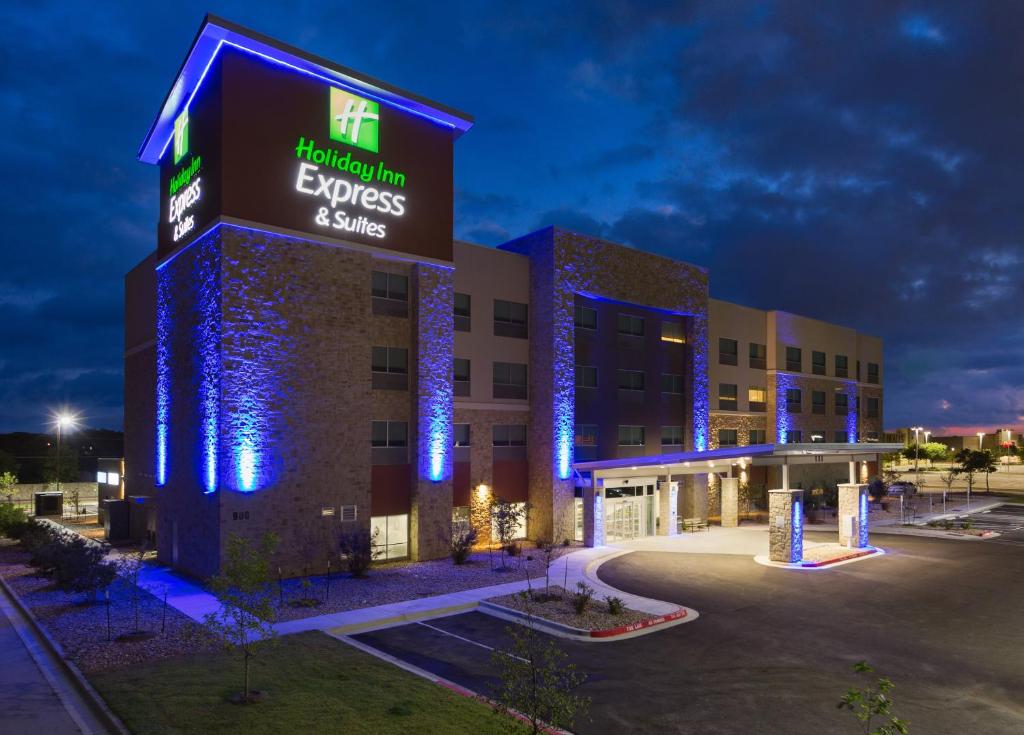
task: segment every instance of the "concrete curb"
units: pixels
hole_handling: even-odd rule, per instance
[[[66,657],[60,644],[54,639],[2,576],[0,576],[0,584],[17,609],[24,616],[50,653],[57,659],[69,681],[91,709],[91,714],[116,735],[132,735],[130,731],[113,712],[102,697],[92,686],[77,666]]]
[[[444,617],[470,611],[476,609],[478,605],[477,601],[463,603],[406,613],[390,617],[364,621],[330,628],[322,629],[327,633],[334,636],[346,636],[368,631],[388,628],[429,619]]]
[[[768,567],[800,571],[820,571],[847,564],[854,563],[877,557],[883,556],[887,553],[882,548],[874,547],[869,550],[857,551],[832,559],[821,562],[786,563],[773,561],[763,554],[754,557],[755,563]]]
[[[484,600],[479,603],[479,611],[507,621],[530,626],[549,634],[562,638],[595,643],[616,641],[641,636],[695,620],[699,615],[690,608],[680,607],[677,611],[636,623],[603,630],[591,630],[578,628],[536,616],[531,616],[521,611]]]

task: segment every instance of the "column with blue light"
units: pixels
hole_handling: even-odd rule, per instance
[[[789,564],[796,564],[802,560],[803,540],[803,525],[802,490],[776,489],[769,491],[769,542],[770,550],[769,557],[771,561]]]
[[[843,483],[838,486],[839,543],[854,548],[863,548],[868,546],[869,521],[868,506],[868,496],[869,492],[867,484]]]
[[[709,447],[710,415],[710,386],[708,374],[708,365],[709,353],[707,315],[705,313],[691,317],[689,341],[692,354],[693,429],[694,433],[693,447],[695,451],[706,451]]]
[[[776,443],[781,444],[788,443],[791,426],[790,416],[787,407],[787,390],[797,387],[795,376],[782,373],[776,373]]]
[[[168,451],[171,389],[171,368],[170,363],[172,324],[171,314],[172,310],[170,274],[164,269],[158,269],[156,273],[157,287],[156,320],[156,385],[155,408],[155,483],[158,488],[166,485],[168,473]]]
[[[847,396],[847,414],[846,421],[847,439],[848,443],[856,443],[858,436],[858,395],[856,382],[850,381],[844,382],[844,391]]]

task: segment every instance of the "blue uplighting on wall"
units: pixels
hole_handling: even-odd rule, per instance
[[[575,299],[571,291],[554,295],[552,334],[552,408],[553,434],[552,439],[553,465],[557,480],[565,480],[570,477],[575,443],[575,325],[574,321]]]
[[[860,547],[864,547],[868,546],[869,523],[868,494],[865,488],[861,488],[859,496],[859,533],[858,538]]]
[[[846,418],[847,438],[848,443],[856,443],[858,436],[858,417],[857,384],[854,382],[845,382],[845,392],[847,396],[847,408],[848,412]]]
[[[159,488],[167,483],[168,458],[168,439],[170,403],[170,378],[171,298],[169,276],[166,272],[157,271],[156,370],[155,422],[156,426],[155,449],[155,483]]]
[[[194,261],[192,278],[199,321],[193,337],[193,349],[197,358],[199,426],[201,450],[201,479],[205,494],[217,491],[220,400],[220,361],[221,305],[219,239],[208,236],[203,242],[198,256]]]
[[[792,514],[792,542],[790,559],[791,563],[799,563],[802,559],[803,529],[802,500],[794,497]]]
[[[796,380],[794,376],[782,373],[776,373],[776,443],[781,444],[787,443],[790,429],[790,418],[787,409],[787,390],[796,387]]]
[[[710,388],[708,372],[708,328],[706,315],[691,317],[689,341],[693,362],[692,389],[693,401],[694,451],[706,451],[709,447],[710,415]]]
[[[452,270],[420,263],[416,267],[414,280],[418,294],[418,315],[420,328],[416,359],[418,392],[419,470],[419,476],[432,482],[441,482],[452,476],[453,412],[453,362],[454,336],[452,314],[454,295],[454,278]]]

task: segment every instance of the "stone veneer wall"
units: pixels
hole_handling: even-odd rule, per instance
[[[781,372],[769,372],[767,377],[768,417],[774,417],[776,421],[769,421],[767,426],[768,442],[780,442],[780,429],[801,431],[803,442],[810,443],[810,433],[823,432],[825,442],[829,443],[833,441],[835,431],[847,431],[849,440],[853,440],[858,431],[858,418],[856,405],[857,385],[854,381],[839,381]],[[801,413],[787,413],[785,408],[786,402],[786,391],[790,388],[799,388],[802,392]],[[833,396],[838,386],[848,395],[848,415],[840,415],[835,413]],[[826,395],[826,414],[812,414],[812,391],[823,391]]]
[[[410,551],[413,558],[419,560],[443,557],[448,553],[452,521],[453,364],[454,324],[453,320],[454,272],[451,268],[416,263],[410,285],[410,293],[414,307],[413,322],[415,326],[415,382],[413,388],[417,429],[412,443],[415,472],[410,523]]]
[[[571,527],[555,529],[556,518],[571,519],[564,509],[571,508],[574,484],[569,469],[572,460],[574,384],[574,297],[576,293],[654,308],[689,316],[688,346],[692,357],[685,403],[689,410],[687,421],[694,429],[686,434],[688,448],[706,449],[708,428],[707,323],[708,299],[707,271],[695,266],[556,228],[548,228],[502,246],[530,257],[531,277],[530,340],[531,366],[530,376],[531,416],[529,436],[530,494],[535,526],[530,536],[545,541],[563,535],[571,536]]]

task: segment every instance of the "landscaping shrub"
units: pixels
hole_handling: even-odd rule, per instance
[[[623,613],[625,609],[625,603],[621,598],[613,596],[606,596],[605,599],[608,609],[610,615],[617,616]]]
[[[28,519],[27,515],[23,509],[8,503],[0,504],[0,535],[15,539],[19,538],[24,529],[28,523]]]
[[[953,521],[950,519],[946,519],[942,522],[945,530],[951,530],[953,526]]]
[[[31,518],[21,530],[18,539],[23,548],[27,551],[34,552],[40,547],[50,542],[53,537],[53,530],[51,526]]]
[[[470,528],[467,530],[463,530],[454,532],[451,539],[450,552],[451,558],[454,564],[459,565],[464,564],[467,560],[473,547],[476,543],[477,539],[477,533],[475,529]]]
[[[117,576],[116,566],[106,560],[107,549],[97,543],[91,542],[79,536],[69,538],[65,537],[56,543],[61,549],[57,556],[54,577],[56,585],[59,589],[70,592],[89,592],[94,593],[109,586]]]
[[[966,530],[971,529],[973,524],[971,519],[968,518],[962,521],[961,525],[961,529]]]
[[[512,557],[517,557],[521,554],[522,550],[522,545],[516,542],[511,542],[504,548],[507,554]]]
[[[353,531],[345,532],[340,535],[340,551],[350,573],[357,578],[365,577],[372,564],[375,554],[374,543],[377,535],[364,528],[360,528]]]
[[[574,610],[577,615],[582,615],[587,609],[594,595],[595,591],[592,587],[582,581],[577,581],[576,590],[571,597],[571,602]]]

